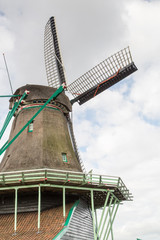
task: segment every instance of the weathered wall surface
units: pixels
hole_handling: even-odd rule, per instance
[[[77,171],[82,171],[80,165],[74,152],[67,126],[67,120],[64,112],[60,109],[64,106],[69,112],[70,107],[70,103],[67,97],[63,94],[58,96],[58,102],[61,106],[54,109],[56,107],[54,103],[55,102],[51,103],[51,108],[45,108],[35,119],[33,123],[33,132],[28,132],[28,126],[20,135],[11,145],[7,150],[2,161],[0,165],[0,171],[3,172],[8,171],[23,170],[34,169],[47,168],[64,170]],[[53,94],[53,88],[33,85],[32,88],[25,87],[30,90],[30,93],[26,99],[26,102],[21,107],[32,105],[32,107],[26,108],[21,109],[15,117],[13,122],[9,141],[14,137],[31,118],[38,110],[40,108],[34,108],[37,103],[35,103],[34,99],[41,98],[41,104],[46,97],[46,101],[49,96]],[[62,153],[65,153],[67,157],[67,162],[64,162],[62,158]],[[17,90],[15,94],[23,93],[25,88]],[[11,100],[11,106],[12,104],[12,98]]]

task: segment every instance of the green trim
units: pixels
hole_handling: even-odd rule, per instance
[[[57,240],[61,239],[61,238],[65,233],[67,230],[69,226],[69,223],[71,219],[73,212],[74,208],[77,207],[78,203],[79,205],[79,200],[77,200],[71,208],[69,212],[63,228],[52,240]]]
[[[67,154],[66,153],[62,153],[62,159],[64,163],[65,163],[69,162],[67,160]]]
[[[69,212],[65,223],[64,226],[68,226],[69,222],[73,212],[74,208],[78,206],[79,202],[79,200],[77,200],[71,208]]]
[[[33,132],[33,122],[29,124],[28,128],[28,132]]]
[[[91,187],[85,187],[81,186],[83,187],[69,186],[65,186],[65,187],[62,185],[46,184],[41,183],[39,184],[28,185],[20,186],[16,186],[4,187],[0,187],[0,192],[2,189],[2,191],[6,190],[17,189],[34,188],[41,186],[41,187],[62,188],[70,189],[85,190],[89,190],[87,191],[93,190],[93,188]],[[103,189],[98,188],[98,185],[97,188],[95,187],[94,186],[94,191],[105,192],[109,192],[107,191],[111,192],[111,195],[113,191],[114,193],[114,190],[112,190],[101,188]],[[113,196],[117,199],[117,198],[113,193]]]
[[[0,95],[0,97],[20,97],[22,95]]]

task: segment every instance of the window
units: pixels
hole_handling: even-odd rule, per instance
[[[63,162],[66,162],[64,163],[68,162],[67,159],[67,154],[66,153],[62,153],[62,158]]]
[[[28,127],[28,132],[33,132],[33,122],[31,122]]]

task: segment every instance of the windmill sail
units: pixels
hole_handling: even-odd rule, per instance
[[[70,239],[88,239],[92,240],[103,239],[113,239],[113,231],[112,227],[119,206],[122,201],[132,200],[132,195],[126,187],[120,177],[112,177],[104,175],[93,174],[92,170],[87,173],[80,158],[73,130],[72,122],[69,116],[72,110],[72,106],[70,101],[63,91],[65,86],[60,86],[65,80],[56,31],[54,18],[52,17],[48,22],[45,29],[45,59],[48,81],[50,86],[34,85],[28,84],[17,89],[10,101],[10,111],[0,134],[2,136],[9,121],[14,117],[9,139],[1,149],[0,153],[6,151],[0,164],[0,188],[1,192],[0,197],[0,239],[11,239],[15,235],[17,240],[26,239],[30,236],[30,239],[59,239],[63,240]],[[69,90],[73,92],[74,98],[72,102],[78,101],[81,104],[127,76],[137,69],[133,62],[128,48],[127,48],[96,66],[69,86]],[[100,208],[104,208],[101,215],[98,220],[95,211]],[[24,227],[17,228],[18,224],[17,219],[21,219]],[[34,225],[35,217],[38,220],[37,231]],[[12,231],[12,222],[14,223]],[[58,222],[54,220],[58,218]]]
[[[133,62],[129,47],[126,48],[113,55],[102,62],[90,70],[68,86],[68,90],[73,94],[74,99],[71,100],[72,103],[77,102],[81,105],[87,101],[105,90],[126,77],[132,73],[137,70],[137,68]]]
[[[47,23],[45,27],[44,42],[44,52],[46,69],[48,84],[51,87],[53,87],[58,88],[64,81],[65,83],[65,78],[62,61],[59,47],[57,34],[56,29],[55,21],[54,17],[51,17]]]

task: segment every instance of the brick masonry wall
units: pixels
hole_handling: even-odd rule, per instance
[[[12,214],[0,215],[0,240],[52,240],[58,233],[63,227],[64,222],[63,213],[63,208],[62,206],[60,207],[54,208],[41,212],[41,224],[40,233],[37,233],[37,231],[38,217],[37,212],[27,213],[19,213],[17,219],[17,234],[13,236],[14,232],[14,214]],[[69,203],[71,204],[66,204],[66,219],[70,209],[73,205],[73,203]]]

